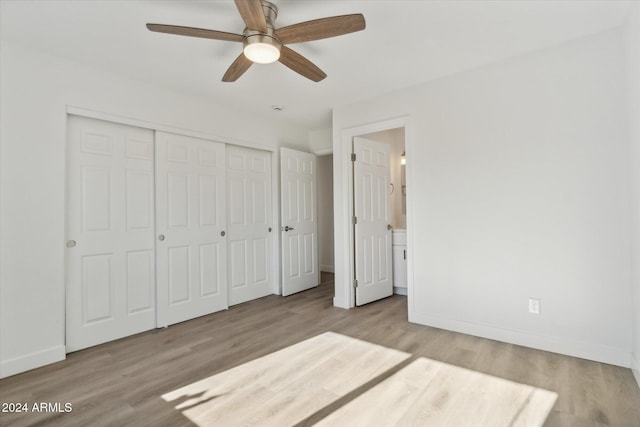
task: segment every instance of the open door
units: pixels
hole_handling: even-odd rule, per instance
[[[282,294],[285,296],[315,287],[319,282],[317,227],[316,200],[316,182],[317,176],[315,155],[286,148],[281,148],[281,204],[282,270]]]
[[[357,137],[353,139],[355,158],[353,167],[354,177],[354,201],[355,269],[356,274],[355,283],[356,305],[359,306],[393,295],[392,268],[392,239],[389,192],[390,186],[390,145]]]

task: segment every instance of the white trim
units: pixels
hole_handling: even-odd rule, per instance
[[[334,273],[335,272],[334,267],[333,265],[320,265],[320,270],[321,272],[325,272]]]
[[[427,315],[410,310],[408,318],[410,322],[499,341],[580,358],[629,368],[631,363],[630,353],[624,349],[562,338],[500,328],[492,326]]]
[[[280,211],[280,154],[274,150],[271,154],[272,188],[272,232],[273,236],[272,243],[272,250],[273,258],[272,272],[274,279],[272,286],[272,293],[275,295],[282,295],[281,276],[281,262],[280,223],[281,218]]]
[[[640,355],[632,353],[631,356],[631,369],[638,385],[640,388]]]
[[[43,350],[31,353],[11,359],[0,362],[0,378],[4,378],[33,369],[53,363],[65,360],[66,357],[64,344]]]
[[[347,236],[346,248],[346,260],[336,260],[345,263],[345,277],[336,277],[335,288],[334,306],[342,308],[353,308],[355,304],[355,293],[351,282],[354,276],[353,247],[353,229],[351,221],[353,209],[353,182],[351,157],[352,147],[352,139],[357,136],[397,128],[405,128],[405,151],[409,159],[413,145],[410,116],[403,116],[367,124],[341,129],[340,134],[340,146],[339,159],[334,160],[334,166],[338,165],[342,173],[342,182],[347,182],[347,187],[342,189],[342,210],[336,217],[335,228],[341,227],[342,236]],[[413,187],[411,168],[408,163],[406,170],[407,188],[407,229],[412,230],[413,213],[410,194]],[[410,257],[407,261],[408,297],[408,306],[412,307],[413,264]],[[413,253],[413,241],[411,233],[407,233],[407,247],[408,253]]]
[[[395,287],[394,285],[393,289],[393,293],[397,295],[402,295],[406,296],[408,295],[408,291],[406,287]]]
[[[270,146],[238,139],[221,136],[167,125],[123,116],[115,114],[101,112],[74,106],[66,105],[66,112],[67,114],[102,120],[122,124],[159,131],[187,136],[235,145],[267,151],[273,152],[277,152],[277,147]]]

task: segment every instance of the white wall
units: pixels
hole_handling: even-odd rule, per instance
[[[317,158],[317,163],[318,173],[317,178],[318,198],[317,202],[318,210],[319,262],[321,271],[330,272],[334,272],[334,239],[333,196],[333,155],[325,155]]]
[[[411,321],[624,366],[630,365],[632,312],[630,278],[630,176],[625,75],[624,32],[620,29],[584,38],[563,45],[525,55],[334,110],[334,182],[336,222],[336,306],[347,306],[348,270],[344,224],[349,223],[345,208],[348,159],[343,155],[341,134],[364,124],[407,116],[410,124],[406,140],[409,208],[408,216],[410,267],[408,308]],[[529,297],[541,298],[541,315],[528,314]]]
[[[321,129],[313,130],[309,132],[309,146],[312,153],[318,156],[322,156],[330,154],[333,152],[332,137],[332,131],[331,127],[326,129]]]
[[[5,376],[64,358],[64,263],[65,140],[66,106],[70,105],[207,134],[222,142],[241,141],[273,147],[284,145],[306,149],[308,130],[277,123],[205,101],[104,72],[3,42],[0,52],[1,134],[0,280],[0,376]]]
[[[627,25],[626,43],[627,47],[629,90],[629,116],[631,151],[632,155],[630,156],[633,174],[632,179],[632,189],[633,247],[632,284],[634,292],[633,333],[633,358],[632,367],[637,381],[640,386],[640,77],[640,29],[640,4],[636,3]]]

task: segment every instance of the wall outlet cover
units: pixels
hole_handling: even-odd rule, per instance
[[[529,298],[529,313],[536,314],[540,314],[540,299],[533,298]]]

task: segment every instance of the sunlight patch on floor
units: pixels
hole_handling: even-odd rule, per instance
[[[238,425],[283,426],[292,425],[309,417],[318,411],[409,358],[409,354],[335,333],[327,332],[234,368],[207,378],[163,395],[164,400],[172,403],[190,420],[198,426],[218,425],[223,426],[234,426]]]
[[[331,414],[316,425],[323,426],[344,426],[347,419],[350,426],[392,425],[413,426],[492,426],[525,426],[529,427],[542,426],[558,397],[557,393],[425,358],[419,358],[393,375]]]
[[[163,398],[198,426],[251,426],[290,426],[300,422],[313,420],[324,426],[370,426],[374,425],[433,426],[524,426],[531,427],[543,425],[558,396],[553,392],[422,357],[409,361],[410,354],[331,332],[327,332],[252,361],[165,394]],[[355,394],[347,395],[360,387]]]

